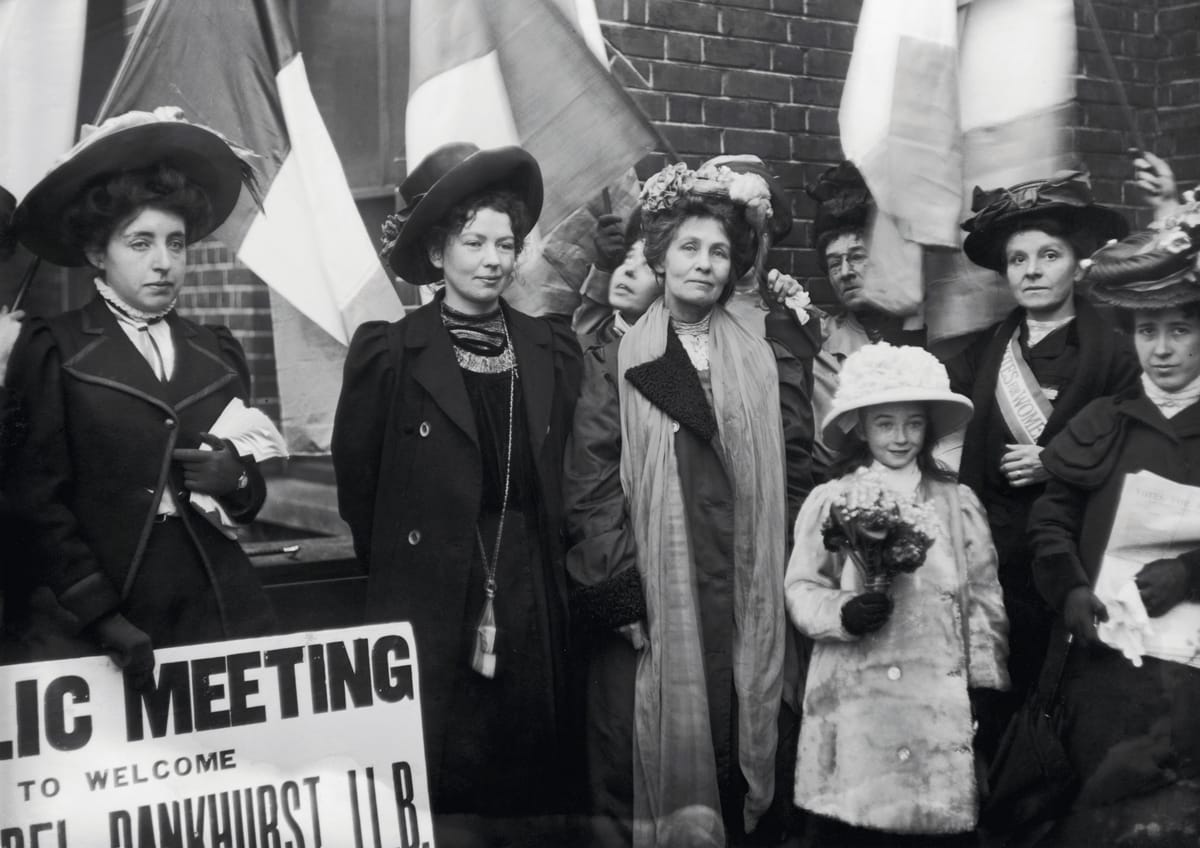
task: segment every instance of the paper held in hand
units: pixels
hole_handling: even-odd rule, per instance
[[[1139,666],[1143,655],[1200,667],[1200,603],[1182,602],[1159,618],[1148,618],[1133,580],[1142,567],[1156,559],[1171,558],[1200,547],[1200,487],[1179,484],[1147,471],[1140,471],[1126,476],[1108,544],[1095,585],[1095,594],[1108,607],[1109,621],[1101,624],[1098,630],[1101,639],[1122,652]]]

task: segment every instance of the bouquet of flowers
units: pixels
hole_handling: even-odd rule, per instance
[[[862,576],[866,590],[887,593],[896,574],[913,572],[923,564],[937,534],[938,520],[932,506],[899,495],[885,486],[877,476],[865,469],[859,469],[849,486],[836,497],[822,528],[824,545],[828,550],[843,552],[851,558]]]

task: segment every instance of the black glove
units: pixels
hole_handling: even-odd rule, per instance
[[[91,634],[98,644],[111,655],[114,661],[130,678],[135,688],[142,688],[150,682],[155,663],[151,639],[146,633],[132,624],[121,613],[111,613],[92,623],[89,628]]]
[[[1149,617],[1158,617],[1163,615],[1179,603],[1187,600],[1190,590],[1188,569],[1184,562],[1177,558],[1155,560],[1143,566],[1134,579]]]
[[[620,216],[611,213],[598,216],[597,223],[597,230],[593,240],[596,253],[595,267],[599,270],[611,273],[619,266],[625,257],[626,249],[624,242],[623,224]]]
[[[236,490],[238,482],[244,470],[241,460],[231,442],[220,439],[208,433],[201,433],[198,438],[214,450],[186,449],[174,449],[171,458],[182,466],[185,486],[190,492],[215,496],[225,496]]]
[[[870,592],[853,597],[842,606],[841,613],[841,622],[845,630],[854,635],[863,635],[880,629],[889,619],[893,606],[891,598],[882,592]]]

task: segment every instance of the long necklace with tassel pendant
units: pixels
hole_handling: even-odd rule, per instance
[[[494,678],[496,671],[496,660],[495,647],[497,630],[494,610],[495,584],[494,580],[488,580],[485,589],[486,600],[476,630],[475,648],[472,655],[471,666],[473,670],[487,678]]]

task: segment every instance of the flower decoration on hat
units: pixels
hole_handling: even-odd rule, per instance
[[[773,214],[770,189],[765,179],[758,174],[737,172],[725,165],[707,166],[692,171],[683,163],[676,163],[665,167],[646,181],[641,192],[640,203],[646,213],[652,214],[675,206],[689,195],[696,195],[715,198],[725,198],[745,208],[748,221],[760,233]]]
[[[899,388],[914,388],[950,391],[949,380],[944,366],[929,351],[913,346],[894,346],[885,342],[865,346],[846,359],[839,377],[839,384],[836,394],[837,399],[859,398],[879,394]]]

